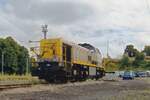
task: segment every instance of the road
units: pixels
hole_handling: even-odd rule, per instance
[[[92,80],[84,82],[78,83],[80,82],[63,84],[53,85],[39,85],[33,86],[29,88],[21,88],[8,90],[2,91],[0,93],[0,100],[150,100],[150,79],[143,79],[127,80],[123,80],[119,79],[115,81],[101,81],[103,80],[98,81],[94,81]]]

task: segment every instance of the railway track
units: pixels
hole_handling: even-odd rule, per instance
[[[12,84],[8,85],[0,85],[0,91],[1,91],[9,89],[18,88],[27,87],[31,87],[33,85],[31,84]]]

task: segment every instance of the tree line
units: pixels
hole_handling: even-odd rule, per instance
[[[129,70],[127,69],[131,70],[129,69],[134,70],[150,70],[150,45],[145,46],[143,50],[141,50],[141,51],[134,47],[134,45],[130,45],[132,44],[129,45],[128,44],[124,50],[124,52],[121,56],[121,58],[117,58],[113,59],[114,58],[108,57],[103,59],[103,66],[104,66],[106,71],[110,71],[123,70]]]
[[[133,46],[135,45],[127,45],[124,51],[124,53],[119,63],[120,70],[121,69],[131,68],[136,69],[140,68],[143,69],[150,69],[150,46],[145,46],[143,50],[140,51]]]
[[[3,39],[5,38],[0,38],[0,71],[2,71],[2,64],[3,66],[4,70],[3,68],[4,73],[9,74],[21,74],[19,75],[25,74],[26,70],[27,60],[29,59],[29,55],[28,51],[25,47],[20,45],[11,37],[6,37],[8,38]],[[3,61],[3,65],[2,63]]]

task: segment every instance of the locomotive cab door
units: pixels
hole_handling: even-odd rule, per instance
[[[71,63],[72,59],[71,61],[72,56],[71,58],[72,54],[71,56],[72,47],[66,44],[63,44],[63,61],[66,68],[69,69],[71,68]]]

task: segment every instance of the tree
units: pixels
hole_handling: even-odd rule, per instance
[[[25,72],[27,58],[29,58],[28,50],[24,47],[19,45],[12,37],[8,37],[5,39],[0,39],[0,53],[1,55],[3,51],[4,53],[4,72],[10,74],[15,73],[20,74],[24,74]],[[0,60],[2,59],[0,55]],[[1,65],[1,60],[0,62],[0,67]]]
[[[136,54],[135,59],[133,62],[133,66],[138,67],[144,62],[144,58],[145,58],[144,54],[141,52],[140,52]]]
[[[29,61],[29,57],[28,50],[23,46],[22,45],[19,49],[20,52],[18,54],[18,63],[19,61],[18,66],[19,70],[18,68],[18,74],[21,74],[26,72],[26,64],[28,59]]]
[[[150,56],[150,46],[145,46],[143,52],[147,55],[145,56]]]
[[[131,66],[131,63],[128,56],[124,55],[120,61],[120,69],[125,69],[123,68],[127,67]]]
[[[133,45],[127,45],[125,50],[124,53],[125,54],[129,56],[130,57],[135,57],[136,55],[139,51],[136,49],[135,49]]]
[[[142,61],[143,61],[145,57],[143,53],[141,52],[140,52],[136,54],[135,59],[135,60]]]
[[[150,70],[150,62],[146,62],[146,65],[145,63],[144,68]]]

